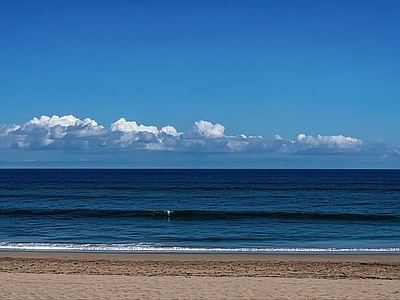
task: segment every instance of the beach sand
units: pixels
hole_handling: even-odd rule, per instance
[[[24,252],[0,252],[0,299],[7,299],[400,299],[400,255],[331,255],[251,254],[121,254],[99,253]]]

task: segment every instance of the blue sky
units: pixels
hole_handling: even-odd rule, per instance
[[[1,111],[0,162],[5,166],[19,165],[26,161],[79,166],[81,162],[96,161],[96,165],[121,164],[133,155],[145,162],[152,162],[151,167],[175,166],[268,167],[400,167],[400,59],[400,3],[396,1],[93,1],[4,1],[0,2],[0,87]],[[62,121],[39,119],[43,116],[73,116]],[[179,134],[174,136],[162,131],[165,126],[172,126]],[[112,125],[122,118],[126,119],[120,130],[113,130]],[[133,121],[146,126],[141,129],[131,127]],[[66,141],[70,135],[80,142],[71,143]],[[83,122],[87,117],[97,123]],[[78,130],[90,128],[84,135]],[[262,142],[250,136],[262,136]],[[42,122],[31,122],[35,116]]]

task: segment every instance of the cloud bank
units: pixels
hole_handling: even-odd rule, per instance
[[[270,157],[279,156],[306,155],[330,155],[371,156],[381,159],[400,156],[400,146],[388,146],[382,143],[365,142],[359,139],[342,135],[332,136],[312,136],[301,133],[294,139],[288,139],[277,135],[273,138],[269,139],[258,136],[246,136],[242,134],[231,136],[225,135],[225,127],[218,123],[214,124],[204,120],[195,121],[192,129],[185,132],[181,132],[171,125],[164,126],[160,130],[157,126],[138,124],[134,121],[128,121],[124,118],[121,118],[107,127],[98,124],[95,120],[88,118],[82,120],[71,115],[60,117],[55,115],[51,117],[46,116],[36,117],[21,125],[4,125],[0,127],[0,148],[7,149],[42,150],[50,149],[67,150],[128,151],[139,150],[177,152],[177,153],[234,154],[269,155]]]

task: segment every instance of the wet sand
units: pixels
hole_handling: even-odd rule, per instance
[[[80,298],[93,299],[252,299],[400,299],[400,255],[384,254],[362,255],[286,254],[132,254],[39,252],[0,252],[0,298],[4,299],[61,299]]]

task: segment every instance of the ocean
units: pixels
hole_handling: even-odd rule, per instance
[[[0,250],[15,251],[61,251],[144,252],[185,252],[206,253],[213,252],[308,253],[371,253],[375,252],[400,253],[400,170],[286,170],[188,169],[1,169],[0,174]]]

